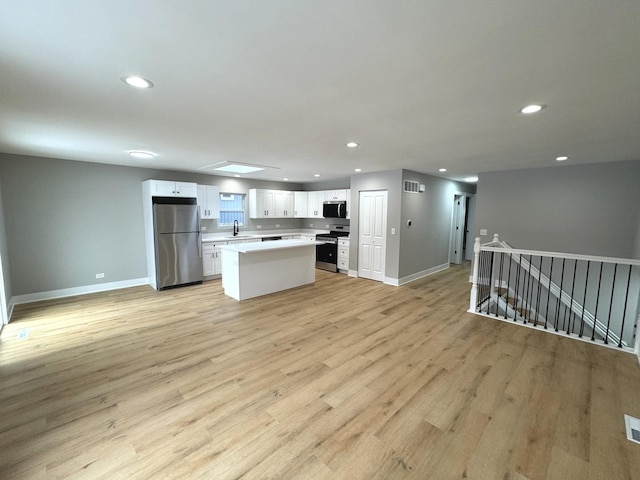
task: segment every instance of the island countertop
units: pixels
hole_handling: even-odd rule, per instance
[[[219,249],[243,253],[262,252],[267,251],[318,245],[324,243],[310,240],[277,240],[275,241],[249,243],[240,243],[228,245],[221,245]]]

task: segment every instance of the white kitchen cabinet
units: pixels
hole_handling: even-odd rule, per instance
[[[203,272],[203,276],[207,277],[221,274],[221,253],[220,246],[228,243],[223,241],[221,242],[204,242],[202,248]]]
[[[275,216],[279,218],[294,217],[295,210],[294,203],[294,192],[290,191],[286,191],[276,190],[275,193]]]
[[[197,198],[197,185],[196,183],[155,180],[150,180],[151,194],[153,196],[175,197],[192,198]]]
[[[348,239],[338,238],[338,246],[337,267],[339,271],[343,271],[348,272],[349,266],[349,254],[350,240]]]
[[[308,192],[296,191],[294,194],[294,217],[299,218],[307,218],[308,214]]]
[[[324,191],[324,200],[327,201],[335,201],[337,200],[342,201],[346,201],[347,199],[347,190],[343,189],[339,189],[341,190],[332,190]]]
[[[307,218],[323,218],[323,204],[325,195],[325,191],[309,191],[308,194],[308,203]]]
[[[201,185],[197,185],[197,201],[200,211],[200,215],[201,219],[219,219],[219,190],[217,186]]]
[[[250,218],[276,218],[276,190],[258,189],[249,189],[249,214]]]

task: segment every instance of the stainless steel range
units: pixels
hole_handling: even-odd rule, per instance
[[[325,243],[316,246],[316,268],[334,272],[338,271],[337,267],[338,239],[349,235],[350,229],[349,225],[331,225],[330,233],[316,235],[316,241],[323,242]]]

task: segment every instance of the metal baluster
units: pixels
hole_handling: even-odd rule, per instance
[[[532,271],[534,267],[533,262],[532,256],[531,254],[529,260],[530,268],[529,276],[530,278],[530,287],[529,289],[527,303],[528,303],[529,317],[530,319],[532,316],[532,299],[533,291],[535,288],[533,273]],[[535,324],[535,320],[531,323]]]
[[[604,343],[608,345],[608,336],[610,328],[611,315],[614,296],[616,280],[617,268],[618,263],[614,263],[614,270],[612,288],[611,294],[610,305],[608,315],[607,326],[605,334]]]
[[[631,277],[631,273],[633,266],[629,264],[629,271],[628,275],[626,293],[623,314],[623,318],[619,336],[619,342],[618,347],[621,348],[622,346],[622,339],[624,330],[624,326],[626,319],[627,304],[629,295],[630,281]]]
[[[541,289],[542,285],[541,281],[542,271],[543,258],[541,255],[540,259],[538,278],[538,288],[536,306],[537,315],[536,322],[534,325],[535,327],[540,318],[540,309]]]
[[[528,308],[528,302],[527,300],[529,289],[531,277],[531,264],[529,260],[529,269],[528,273],[525,278],[525,285],[523,289],[522,309],[526,308],[525,306],[526,304]],[[523,315],[526,324],[528,322],[530,317],[529,313],[527,313]],[[529,312],[529,310],[526,311]]]
[[[546,310],[545,316],[544,329],[547,329],[548,317],[549,306],[550,296],[551,287],[553,270],[553,263],[554,258],[552,256],[551,258],[550,272],[549,279],[548,292]]]
[[[603,262],[600,262],[600,268],[598,284],[598,289],[596,299],[596,304],[594,314],[594,319],[593,323],[591,340],[595,342],[595,334],[597,323],[597,316],[598,308],[600,297],[601,284],[603,267]]]
[[[519,289],[520,277],[521,270],[520,263],[520,259],[521,257],[519,255],[518,260],[517,271],[515,288],[514,299],[514,305],[515,311],[514,316],[514,320],[517,320],[518,310]]]
[[[567,331],[568,336],[572,332],[573,328],[573,322],[572,318],[575,319],[575,314],[573,310],[574,293],[575,289],[575,283],[577,268],[577,264],[578,260],[576,259],[574,262],[574,267],[572,283],[571,296],[570,303],[569,326],[570,327]]]
[[[508,271],[507,292],[506,299],[505,314],[505,318],[507,318],[509,301],[510,289],[511,285],[510,281],[511,277],[511,268],[513,261],[513,256],[510,252],[509,255],[509,267]],[[514,316],[514,320],[515,322],[515,318]]]
[[[590,261],[587,261],[587,265],[586,276],[584,294],[581,319],[581,323],[579,335],[580,339],[582,337],[584,329],[584,315],[586,303],[587,292],[588,286],[588,282],[590,266]]]
[[[559,317],[560,313],[560,308],[562,301],[563,287],[563,283],[565,267],[565,258],[563,258],[561,276],[560,291],[558,299],[557,304],[555,319],[555,331],[558,332]]]
[[[503,263],[504,252],[500,252],[500,261],[499,276],[498,281],[499,289],[502,289],[502,285]],[[498,304],[496,307],[496,317],[498,317],[499,305],[499,298],[501,298],[501,295],[498,295]]]
[[[492,251],[491,253],[489,267],[489,298],[490,298],[492,290],[493,292],[494,286],[493,272],[494,262],[494,253],[496,253]],[[490,300],[487,304],[487,310],[488,308],[487,314],[489,314]]]

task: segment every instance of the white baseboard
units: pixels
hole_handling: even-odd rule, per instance
[[[383,283],[390,285],[396,286],[400,286],[436,273],[447,269],[451,266],[448,262],[416,273],[397,279],[385,277]]]
[[[353,277],[358,277],[358,273],[357,270],[348,270],[348,276]]]
[[[149,284],[148,277],[135,279],[99,284],[48,291],[14,296],[11,299],[8,306],[8,318],[10,319],[15,305],[54,299],[100,292],[131,287],[145,285]]]

